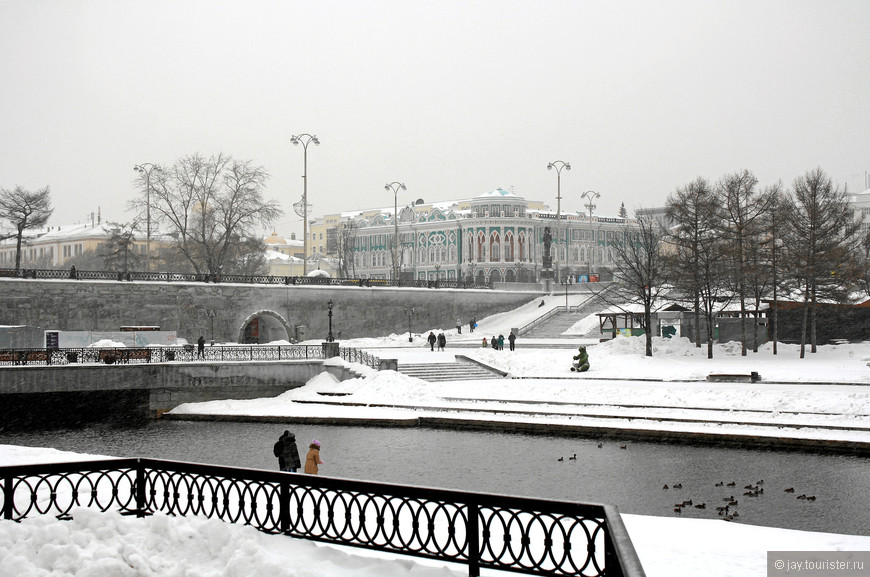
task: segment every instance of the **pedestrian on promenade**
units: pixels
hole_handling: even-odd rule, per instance
[[[287,431],[285,433],[280,436],[273,446],[273,455],[278,458],[279,468],[280,471],[285,471],[286,465],[284,454],[284,441]]]
[[[476,319],[473,315],[469,323],[470,332],[473,333],[474,329],[475,327],[476,329]]]
[[[461,329],[462,323],[460,319],[457,319],[456,323],[457,333],[460,334],[461,334]]]
[[[204,357],[204,353],[205,341],[204,337],[201,335],[197,341],[197,356],[198,358],[202,358]]]
[[[510,351],[514,351],[515,349],[515,343],[516,337],[515,332],[511,331],[508,337]]]
[[[482,342],[482,348],[488,348],[488,342],[486,337],[483,337]]]
[[[313,439],[309,447],[309,451],[307,455],[304,469],[304,473],[307,474],[317,475],[319,471],[319,465],[324,463],[320,458],[320,452],[321,444],[317,439]]]
[[[427,339],[430,345],[430,350],[434,352],[434,347],[436,343],[437,339],[434,333],[430,331],[430,333]]]
[[[300,456],[299,455],[295,435],[288,430],[285,430],[283,437],[283,450],[284,466],[283,471],[296,473],[301,466]]]
[[[443,332],[440,332],[438,336],[437,337],[437,342],[439,350],[440,351],[444,351],[446,344],[446,338]]]
[[[504,338],[503,334],[499,334],[498,339],[498,350],[503,350],[504,342]]]
[[[493,335],[490,341],[491,346],[494,350],[498,350],[498,341],[497,336]]]

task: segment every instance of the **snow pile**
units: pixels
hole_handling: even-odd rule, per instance
[[[394,560],[363,557],[309,541],[278,535],[267,535],[251,527],[239,526],[217,520],[192,517],[176,518],[159,513],[144,518],[126,517],[116,513],[79,508],[71,511],[72,521],[59,521],[51,516],[35,516],[18,523],[0,522],[0,541],[5,552],[0,553],[0,566],[4,575],[23,577],[42,575],[88,577],[126,575],[172,577],[255,576],[308,577],[314,575],[371,576],[412,575],[422,577],[466,574],[459,565],[455,570],[422,566],[409,558]]]
[[[89,345],[88,344],[88,348],[126,348],[125,344],[121,342],[113,341],[110,339],[104,339],[95,342]]]

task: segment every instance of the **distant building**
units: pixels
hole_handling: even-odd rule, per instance
[[[324,217],[311,225],[313,249],[320,250],[320,234],[327,255],[342,261],[348,276],[364,278],[399,278],[411,280],[473,280],[480,283],[505,282],[536,282],[548,276],[543,266],[544,232],[549,227],[551,240],[550,251],[559,270],[553,272],[557,282],[577,282],[586,279],[587,273],[606,281],[612,278],[613,242],[624,237],[626,227],[635,221],[628,219],[598,216],[590,221],[584,213],[562,214],[557,222],[555,212],[539,201],[531,201],[503,189],[496,189],[471,199],[426,204],[421,202],[398,207],[398,220],[393,213],[393,207],[355,211]],[[393,241],[398,227],[398,242]],[[326,242],[331,236],[336,240],[332,243]]]

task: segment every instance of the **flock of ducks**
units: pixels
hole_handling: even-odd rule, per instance
[[[568,457],[567,461],[568,460],[576,460],[577,458],[576,452],[573,456]],[[619,447],[620,449],[627,450],[627,445],[620,445]],[[559,462],[564,462],[565,458],[564,457],[560,457],[556,460]],[[603,448],[604,444],[602,443],[598,443],[596,448]]]
[[[740,516],[736,508],[740,502],[732,495],[723,498],[724,505],[715,507],[717,512],[725,521],[731,521],[735,518]],[[754,485],[750,484],[744,486],[744,491],[743,496],[752,498],[756,498],[764,494],[763,480],[758,480]],[[679,514],[682,512],[683,508],[692,507],[699,509],[706,509],[706,503],[702,503],[694,504],[692,498],[679,503],[675,503],[673,509],[674,513]],[[721,482],[715,483],[714,487],[736,487],[737,483],[734,481],[727,483]],[[802,494],[797,496],[798,500],[815,501],[817,497],[810,495]],[[682,483],[676,483],[670,486],[666,484],[662,487],[663,490],[676,489],[682,489]],[[794,487],[784,489],[784,493],[795,493]]]

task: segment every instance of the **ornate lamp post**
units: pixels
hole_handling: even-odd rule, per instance
[[[411,307],[412,308],[405,308],[403,313],[407,316],[408,320],[409,342],[413,342],[413,339],[411,329],[411,321],[412,317],[415,313],[415,308]]]
[[[217,309],[206,309],[206,315],[210,320],[210,340],[212,345],[214,345],[214,320],[217,315]]]
[[[589,209],[589,221],[590,233],[591,249],[588,260],[588,277],[587,282],[591,282],[591,276],[592,262],[595,251],[595,245],[593,237],[592,217],[592,213],[596,206],[592,201],[600,197],[600,193],[590,190],[588,190],[581,195],[581,197],[586,199],[588,203],[584,205]]]
[[[146,270],[150,272],[151,266],[151,259],[150,242],[151,230],[150,207],[150,176],[152,171],[162,172],[161,167],[149,162],[141,164],[134,165],[134,171],[146,175],[146,262]]]
[[[316,146],[320,144],[316,136],[305,133],[291,136],[291,143],[297,145],[301,144],[303,146],[304,154],[303,193],[302,201],[303,217],[303,257],[303,276],[307,274],[308,242],[308,223],[307,219],[308,213],[307,186],[307,149],[309,144],[313,142]]]
[[[392,190],[394,193],[394,240],[393,263],[393,276],[394,280],[397,280],[399,275],[398,260],[398,225],[397,202],[397,196],[398,190],[406,190],[406,186],[402,183],[395,181],[385,185],[385,190]]]
[[[561,179],[561,172],[563,168],[570,171],[571,169],[570,163],[559,160],[547,164],[548,170],[556,169],[557,173],[557,213],[555,231],[556,229],[556,234],[555,267],[555,281],[558,282],[560,278],[559,271],[559,254],[560,226],[561,212],[560,208],[561,194],[561,189],[560,185]]]
[[[332,321],[333,317],[333,308],[334,304],[331,299],[327,302],[328,312],[328,334],[326,340],[328,342],[334,342],[333,329],[333,325]]]

